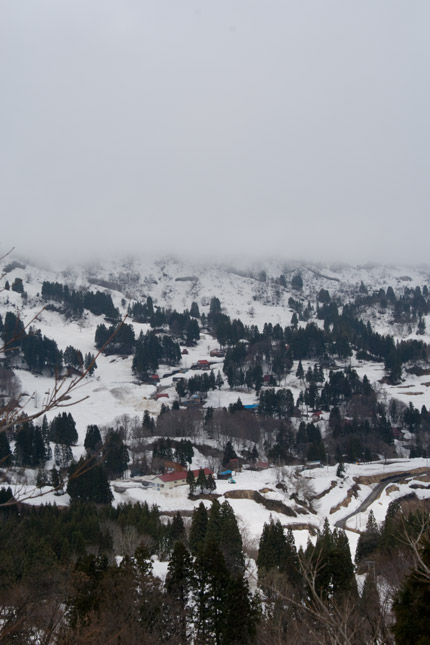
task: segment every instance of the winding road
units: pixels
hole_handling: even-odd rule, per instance
[[[390,483],[398,482],[408,477],[413,477],[414,473],[406,471],[402,473],[384,477],[375,487],[366,499],[362,502],[358,508],[336,522],[335,525],[337,528],[346,529],[346,522],[352,517],[366,510],[380,495],[386,486]],[[430,470],[419,473],[421,475],[430,473]]]

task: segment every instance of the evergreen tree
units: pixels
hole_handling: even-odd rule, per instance
[[[6,432],[0,432],[0,468],[4,468],[10,466],[12,462],[12,454]]]
[[[43,466],[46,460],[45,448],[42,436],[39,428],[34,426],[32,422],[25,421],[19,429],[16,435],[15,448],[15,457],[16,461],[19,465],[32,467],[37,466]]]
[[[206,476],[203,469],[201,468],[200,468],[198,476],[197,475],[196,487],[199,488],[201,493],[207,488],[207,481]]]
[[[360,601],[361,609],[361,613],[365,616],[367,624],[366,632],[362,635],[366,637],[366,642],[376,643],[380,642],[380,638],[381,626],[384,626],[379,594],[374,572],[369,572],[366,576],[364,583]]]
[[[301,275],[298,271],[293,277],[291,281],[291,285],[293,289],[297,290],[301,290],[303,287],[303,280]]]
[[[285,537],[285,545],[281,553],[279,568],[280,573],[284,573],[292,585],[296,587],[300,584],[302,577],[298,555],[293,534],[291,528],[289,528]]]
[[[286,548],[286,540],[283,529],[279,521],[274,522],[271,516],[269,524],[265,523],[263,529],[259,544],[259,548],[257,560],[258,571],[260,576],[272,569],[279,569],[283,558],[283,554]]]
[[[430,614],[428,610],[430,603],[430,585],[428,572],[430,567],[430,544],[427,540],[421,547],[421,562],[404,581],[394,601],[393,607],[396,619],[393,629],[397,645],[409,645],[413,643],[417,645],[430,645]]]
[[[62,444],[56,443],[54,450],[54,458],[56,466],[62,470],[69,467],[73,460],[73,455],[72,450],[70,446],[66,444]]]
[[[211,541],[206,542],[196,557],[195,568],[195,590],[194,594],[196,611],[196,642],[201,643],[213,643],[217,645],[223,645],[222,637],[225,630],[225,624],[227,597],[227,589],[229,582],[229,574],[222,554],[217,544]]]
[[[177,642],[186,645],[191,637],[190,628],[190,621],[192,610],[190,603],[190,593],[194,582],[193,567],[193,563],[189,553],[181,541],[177,541],[174,546],[171,558],[168,565],[168,569],[165,582],[166,591],[173,602],[173,609],[174,621],[176,625]]]
[[[21,278],[17,277],[16,277],[13,282],[11,288],[14,291],[21,294],[24,292],[23,281]]]
[[[192,470],[188,470],[187,472],[187,476],[186,481],[189,486],[189,497],[193,496],[195,492],[196,484],[194,474]]]
[[[198,305],[197,303],[193,301],[191,305],[190,311],[190,315],[195,318],[200,318],[200,314]]]
[[[143,418],[143,427],[148,430],[152,432],[154,429],[155,423],[153,417],[151,417],[148,410],[145,410]]]
[[[206,536],[208,523],[208,516],[205,505],[201,501],[199,506],[193,510],[189,539],[189,545],[191,552],[195,555],[203,545]]]
[[[219,390],[220,390],[224,383],[223,379],[222,378],[221,372],[218,370],[216,378],[216,385]]]
[[[91,376],[97,368],[97,364],[95,361],[95,355],[91,353],[87,353],[85,356],[84,363],[84,369],[89,371],[88,372]]]
[[[170,528],[170,539],[173,544],[178,541],[183,542],[185,541],[185,528],[184,523],[180,514],[179,511],[174,515]]]
[[[216,488],[216,483],[214,478],[212,474],[210,472],[207,478],[207,490],[208,488],[209,492],[213,492]]]
[[[371,553],[375,552],[378,548],[380,540],[380,533],[372,510],[370,510],[366,527],[366,531],[360,535],[358,540],[355,558],[355,562],[359,562],[368,557]]]
[[[231,575],[243,574],[245,565],[243,551],[242,539],[234,512],[227,500],[221,505],[219,515],[220,519],[219,534],[219,543],[228,569]],[[208,527],[208,536],[210,535],[211,515],[210,515]]]
[[[224,606],[224,614],[222,638],[222,642],[226,645],[248,645],[254,641],[256,631],[256,627],[259,617],[259,610],[258,603],[251,595],[248,582],[243,575],[235,575],[230,577],[226,591],[226,596]]]
[[[82,370],[83,364],[83,360],[82,353],[69,344],[64,351],[63,356],[63,361],[66,366],[70,366]]]
[[[129,454],[119,432],[112,430],[107,435],[104,447],[104,462],[108,476],[111,478],[121,477],[127,468],[127,465],[129,461]]]
[[[60,485],[61,487],[61,482],[59,473],[55,467],[51,469],[51,478],[50,482],[52,487],[55,489],[59,489]]]
[[[187,323],[185,329],[185,335],[186,341],[188,345],[192,345],[196,343],[200,338],[200,331],[198,323],[196,319],[190,319]]]
[[[102,441],[99,429],[97,425],[88,425],[87,428],[86,434],[84,442],[84,446],[88,454],[93,454],[99,452],[102,446]]]
[[[76,425],[71,413],[63,412],[55,417],[50,424],[50,428],[49,437],[51,441],[71,446],[76,444],[78,440],[78,434],[76,429]]]
[[[229,440],[226,444],[222,461],[222,465],[224,466],[228,464],[232,459],[237,459],[237,455],[232,446],[231,442]]]
[[[109,329],[102,323],[97,326],[95,334],[95,345],[97,349],[101,349],[108,341],[110,337]]]
[[[110,504],[113,498],[105,472],[102,466],[98,465],[94,458],[86,459],[82,457],[79,461],[71,466],[69,470],[69,480],[67,486],[67,491],[72,501],[91,502],[98,504]]]
[[[177,446],[175,452],[175,460],[184,466],[191,463],[194,456],[194,451],[190,440],[181,440]]]
[[[315,569],[315,584],[317,592],[322,598],[329,598],[335,595],[344,594],[348,592],[356,593],[357,590],[354,572],[354,566],[352,562],[348,539],[343,531],[335,530],[331,532],[327,517],[324,522],[323,529],[318,535],[315,547],[311,548],[312,562]]]

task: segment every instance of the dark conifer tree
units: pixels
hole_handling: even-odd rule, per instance
[[[9,443],[6,432],[0,432],[0,468],[2,468],[10,466],[12,462],[12,455]]]
[[[112,430],[107,435],[103,450],[104,454],[104,463],[108,477],[113,478],[121,477],[127,468],[127,465],[129,461],[129,454],[127,448],[124,443],[119,432]]]
[[[84,369],[89,371],[88,372],[91,376],[97,368],[97,364],[95,360],[95,355],[91,353],[87,353],[85,356],[84,363]]]
[[[93,454],[99,452],[102,446],[102,441],[99,429],[97,425],[88,425],[87,428],[86,434],[84,442],[84,446],[88,454]]]
[[[428,572],[430,568],[430,544],[427,540],[421,547],[421,562],[404,581],[395,599],[393,607],[396,619],[393,629],[397,645],[409,645],[413,643],[419,645],[428,645],[430,641],[430,613],[428,609],[430,605],[430,588]]]
[[[170,539],[173,544],[178,541],[185,542],[185,528],[184,523],[180,514],[179,511],[174,515],[170,528]]]
[[[205,505],[201,501],[199,506],[193,510],[189,539],[189,546],[192,553],[196,554],[204,543],[207,531],[208,521],[208,516]]]
[[[355,561],[358,562],[366,558],[378,548],[380,540],[380,534],[372,509],[369,514],[365,532],[360,534],[356,550]]]
[[[187,472],[187,476],[186,481],[189,486],[189,497],[193,496],[195,492],[196,484],[194,474],[192,470],[188,470]]]
[[[195,564],[195,578],[194,599],[196,610],[196,640],[200,643],[212,643],[219,645],[223,643],[222,638],[225,628],[225,621],[227,610],[227,589],[230,579],[229,574],[223,556],[217,543],[211,540],[206,542],[203,547],[198,553]]]
[[[237,459],[237,455],[232,446],[231,442],[229,440],[226,444],[222,461],[222,465],[224,466],[229,463],[231,459]]]
[[[254,642],[256,627],[259,617],[259,608],[258,603],[255,598],[252,598],[247,580],[241,575],[232,575],[227,586],[225,603],[222,642],[226,645],[247,645]]]
[[[207,478],[207,489],[210,491],[208,492],[213,492],[216,488],[216,482],[212,474],[210,472]]]
[[[207,481],[206,476],[203,469],[201,467],[200,469],[197,478],[196,483],[196,487],[201,489],[200,490],[200,494],[201,492],[202,494],[207,487]]]
[[[200,314],[198,305],[197,303],[193,301],[191,305],[190,311],[190,315],[195,318],[200,318]]]
[[[244,560],[242,539],[234,512],[228,501],[224,501],[220,508],[219,543],[228,569],[231,575],[243,574],[245,564]],[[208,537],[210,534],[211,520],[212,518],[210,513],[208,528]]]
[[[174,546],[168,567],[165,584],[166,590],[173,603],[173,611],[177,640],[174,641],[184,645],[189,642],[190,635],[190,619],[192,611],[190,603],[190,594],[194,581],[193,564],[192,559],[183,542],[177,541]]]
[[[79,461],[71,466],[69,470],[69,480],[67,486],[67,491],[72,501],[89,502],[93,502],[97,504],[110,504],[113,498],[105,472],[103,467],[97,464],[95,458],[87,459],[82,457]]]
[[[59,443],[67,445],[73,445],[77,443],[78,439],[78,434],[76,430],[76,425],[71,413],[63,412],[55,417],[51,422],[50,426],[49,435],[50,440],[56,443]]]
[[[260,540],[257,561],[259,576],[273,569],[279,570],[286,546],[286,540],[283,529],[279,521],[274,522],[272,517],[269,523],[264,523],[263,531]]]

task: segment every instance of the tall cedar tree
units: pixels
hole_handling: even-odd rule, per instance
[[[87,428],[86,434],[84,442],[84,446],[88,454],[92,454],[96,453],[100,450],[102,446],[102,442],[101,435],[99,429],[97,425],[88,425]]]
[[[427,540],[421,548],[421,556],[422,562],[404,581],[395,599],[393,607],[396,619],[393,629],[397,645],[430,645],[430,582],[429,578],[430,558],[430,543],[427,535]]]
[[[184,645],[188,643],[191,636],[189,632],[189,618],[192,611],[190,603],[190,594],[194,580],[193,562],[189,552],[181,541],[177,541],[174,546],[172,554],[169,563],[165,583],[166,590],[173,603],[172,607],[176,631],[177,642]]]
[[[127,468],[127,465],[129,461],[129,453],[121,437],[119,432],[112,430],[107,435],[104,447],[104,462],[108,476],[111,478],[121,477]]]
[[[97,504],[110,504],[113,498],[106,475],[104,468],[98,464],[94,458],[88,459],[81,457],[77,464],[72,464],[69,470],[69,480],[67,486],[67,491],[72,501],[89,502],[93,502]]]
[[[195,555],[203,545],[206,536],[208,523],[208,516],[206,508],[202,501],[199,506],[193,510],[189,539],[189,545],[191,552]]]

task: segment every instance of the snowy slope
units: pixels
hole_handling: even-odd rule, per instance
[[[218,265],[196,265],[169,258],[154,262],[137,259],[107,261],[103,264],[50,269],[27,264],[24,268],[15,268],[5,276],[11,284],[16,277],[22,278],[27,296],[25,300],[16,292],[3,290],[0,294],[0,315],[13,310],[27,325],[37,316],[32,324],[47,336],[54,339],[62,351],[70,344],[85,353],[95,352],[94,339],[95,328],[105,320],[86,311],[81,321],[67,321],[55,312],[42,310],[46,303],[40,297],[43,280],[58,281],[74,289],[88,288],[109,292],[123,316],[129,303],[151,296],[156,305],[184,310],[196,300],[202,312],[208,313],[211,296],[220,298],[223,309],[231,318],[240,317],[244,323],[258,325],[260,329],[267,322],[289,325],[293,311],[287,306],[290,297],[316,305],[316,295],[321,288],[329,289],[331,296],[342,295],[342,301],[355,296],[361,281],[372,291],[390,285],[399,293],[407,286],[422,286],[430,282],[430,267],[339,266],[303,265],[271,262],[264,265],[235,268]],[[108,424],[121,415],[141,416],[146,408],[153,414],[157,414],[162,404],[149,398],[155,391],[154,386],[137,384],[131,371],[131,357],[125,358],[100,356],[97,361],[98,367],[93,378],[88,378],[71,402],[89,397],[73,409],[81,440],[89,423]],[[415,406],[430,405],[430,388],[425,377],[408,376],[407,382],[399,386],[384,386],[389,394],[407,403],[412,399]],[[51,379],[17,370],[23,389],[32,399],[28,404],[30,408],[40,406],[52,385]],[[187,368],[198,359],[207,358],[210,350],[218,346],[210,335],[202,334],[201,340],[182,361],[181,366]],[[371,381],[379,380],[383,375],[382,365],[356,362],[354,358],[350,361],[362,377],[365,372]],[[238,399],[225,385],[222,391],[209,394],[208,405],[224,406]],[[301,294],[274,282],[283,273],[288,285],[298,269],[302,274],[304,285]],[[382,315],[372,320],[373,327],[382,333],[393,333],[393,329]],[[283,385],[290,387],[296,397],[300,388],[293,371]],[[160,383],[167,388],[170,404],[175,395],[171,376]],[[243,403],[254,403],[255,395],[241,393]],[[149,327],[134,323],[136,336]],[[264,268],[266,281],[258,280]],[[419,339],[430,342],[428,333]]]

